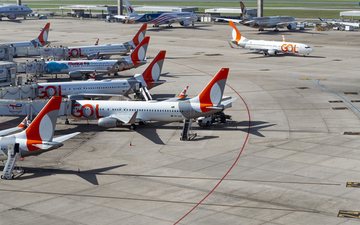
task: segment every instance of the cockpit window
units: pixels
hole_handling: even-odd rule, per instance
[[[304,47],[308,49],[312,47],[309,46]]]

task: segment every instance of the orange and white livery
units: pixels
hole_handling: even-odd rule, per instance
[[[57,119],[62,99],[60,96],[56,96],[51,98],[48,102],[31,123],[24,130],[19,133],[8,135],[0,138],[0,160],[8,160],[4,168],[4,173],[5,175],[9,162],[9,158],[14,157],[14,155],[10,155],[9,151],[9,146],[17,144],[20,146],[17,153],[20,157],[24,157],[34,155],[38,155],[44,152],[52,150],[61,147],[63,144],[63,142],[79,134],[79,132],[77,132],[55,138],[53,137]],[[14,166],[17,158],[13,158],[14,162]],[[10,179],[12,177],[7,177]]]
[[[177,99],[161,101],[114,101],[92,100],[83,100],[75,101],[72,107],[72,116],[82,119],[91,120],[98,120],[98,125],[100,126],[109,128],[124,124],[129,124],[134,125],[135,123],[151,121],[162,121],[167,122],[182,121],[185,119],[191,119],[211,115],[215,113],[220,112],[229,107],[230,107],[234,99],[230,97],[223,101],[223,94],[229,71],[229,68],[222,68],[212,79],[198,95],[194,97],[180,101]]]
[[[116,60],[88,60],[66,61],[49,61],[45,62],[44,73],[49,74],[69,74],[71,79],[78,79],[85,78],[94,73],[115,73],[126,70],[138,67],[146,63],[146,54],[150,38],[149,36],[146,36],[137,46],[129,56],[126,56]]]
[[[0,43],[1,44],[3,44],[11,46],[14,50],[14,57],[20,57],[37,56],[39,55],[39,51],[35,51],[37,48],[46,46],[48,43],[49,45],[48,38],[50,27],[50,23],[47,23],[43,28],[37,38],[34,39],[30,41],[19,42],[5,43]]]
[[[265,55],[289,54],[303,55],[304,56],[308,55],[312,52],[312,48],[308,45],[301,43],[289,42],[283,41],[278,41],[256,40],[251,40],[244,37],[240,32],[232,21],[230,21],[229,24],[232,28],[232,40],[231,42],[241,47],[254,51],[263,53]]]
[[[81,58],[94,59],[95,57],[108,58],[113,55],[124,55],[130,52],[131,50],[136,48],[142,41],[145,37],[146,33],[147,25],[145,22],[138,31],[130,41],[120,44],[108,44],[98,45],[99,39],[97,39],[95,45],[87,46],[76,46],[68,47],[68,58]]]

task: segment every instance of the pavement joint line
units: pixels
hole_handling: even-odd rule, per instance
[[[115,196],[98,195],[84,194],[64,193],[58,192],[40,191],[22,190],[18,190],[2,189],[1,187],[0,192],[6,192],[27,193],[38,194],[49,195],[53,195],[65,197],[71,196],[76,197],[99,198],[109,199],[128,200],[133,201],[156,202],[163,203],[182,204],[191,205],[196,204],[196,202],[184,201],[178,201],[158,199],[144,198],[119,197]],[[263,207],[250,206],[242,205],[230,204],[208,203],[204,203],[201,205],[206,206],[210,206],[229,207],[238,208],[261,209],[270,210],[283,211],[298,212],[317,213],[322,213],[319,211],[315,210],[297,209],[285,208]]]

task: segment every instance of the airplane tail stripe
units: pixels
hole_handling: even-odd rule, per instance
[[[202,112],[206,112],[210,110],[209,107],[216,106],[218,106],[221,102],[221,101],[225,87],[225,86],[229,71],[229,68],[223,68],[218,71],[218,72],[213,78],[200,93],[197,97],[193,98],[193,102],[197,98],[200,104],[200,108]]]
[[[146,34],[147,27],[147,23],[144,23],[135,35],[132,40],[134,45],[135,48],[144,38]]]
[[[146,36],[141,42],[134,50],[131,54],[130,56],[132,61],[134,65],[138,65],[140,61],[141,61],[145,60],[146,56],[146,53],[148,45],[150,38],[149,36]]]
[[[42,30],[38,37],[38,42],[39,42],[41,47],[45,46],[47,43],[49,30],[50,28],[50,23],[47,23],[43,29]]]
[[[150,88],[153,86],[153,82],[156,81],[158,81],[159,78],[161,73],[164,60],[165,59],[166,51],[162,50],[164,51],[160,51],[156,57],[155,57],[151,63],[145,70],[142,74],[143,78],[146,83],[148,88]]]
[[[62,100],[62,97],[58,96],[53,96],[47,103],[44,107],[35,118],[31,124],[25,130],[26,137],[27,141],[27,146],[29,151],[34,151],[39,148],[34,145],[40,144],[44,141],[50,141],[52,140],[58,114]]]
[[[233,21],[229,21],[229,24],[233,29],[232,33],[233,41],[236,41],[236,43],[240,43],[239,42],[241,39],[241,34],[239,30],[237,28]]]

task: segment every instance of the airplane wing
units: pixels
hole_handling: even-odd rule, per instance
[[[227,21],[227,22],[231,21],[235,23],[242,23],[243,21],[244,20],[237,19],[223,18],[215,18],[215,21]]]
[[[15,127],[6,129],[5,130],[1,130],[0,133],[0,137],[4,136],[17,132],[24,130],[27,126],[28,124],[28,120],[26,116],[19,125]]]
[[[62,146],[63,146],[63,142],[81,133],[79,132],[75,132],[73,133],[61,136],[54,138],[53,139],[51,142],[44,142],[40,144],[31,144],[34,146],[43,150],[53,149],[54,148],[58,148]]]
[[[124,113],[111,115],[110,117],[114,118],[124,123],[125,124],[134,124],[136,120],[137,112],[138,111],[134,112]]]
[[[276,26],[282,28],[287,26],[291,23],[287,22],[280,22],[282,23],[277,23]]]
[[[18,127],[14,127],[12,128],[11,128],[3,130],[0,131],[0,137],[8,135],[12,133],[14,133],[22,130],[22,129]]]
[[[91,60],[94,59],[109,59],[111,56],[116,55],[127,55],[123,53],[125,52],[112,52],[106,51],[108,52],[99,52],[95,54],[91,54],[87,56],[87,59]]]
[[[78,93],[80,94],[73,95],[69,95],[69,98],[73,99],[77,99],[77,97],[123,97],[126,95],[115,94],[111,94],[95,93]]]

